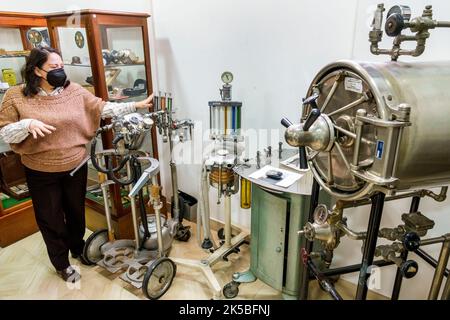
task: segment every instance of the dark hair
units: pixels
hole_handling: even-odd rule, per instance
[[[30,54],[27,58],[25,67],[24,72],[25,86],[22,93],[26,96],[33,96],[37,94],[39,86],[40,86],[41,78],[35,74],[35,67],[41,68],[47,60],[50,53],[55,53],[61,56],[60,52],[54,48],[48,47],[39,47],[31,50]],[[70,84],[70,80],[69,82],[68,79],[64,85],[64,88]]]

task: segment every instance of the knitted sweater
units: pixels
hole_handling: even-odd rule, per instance
[[[101,115],[105,102],[77,84],[71,83],[61,94],[54,96],[43,96],[25,97],[22,92],[22,86],[17,86],[10,89],[5,93],[0,111],[0,127],[25,119],[35,119],[56,127],[55,131],[50,134],[34,139],[31,135],[21,142],[10,144],[12,150],[21,155],[21,161],[27,167],[34,170],[48,172],[59,172],[68,171],[76,167],[86,156],[86,144],[95,136],[95,132],[100,124]]]

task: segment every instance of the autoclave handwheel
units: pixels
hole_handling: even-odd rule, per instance
[[[176,274],[176,265],[170,258],[164,257],[156,260],[151,264],[146,273],[143,280],[142,288],[143,292],[148,299],[154,300],[158,299],[165,294],[170,287]]]
[[[95,264],[103,258],[103,255],[101,251],[101,247],[108,242],[108,229],[100,229],[91,234],[86,241],[83,250],[83,254],[85,259],[91,264]]]

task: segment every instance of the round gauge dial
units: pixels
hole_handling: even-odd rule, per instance
[[[318,224],[323,224],[327,221],[329,214],[328,210],[326,206],[322,204],[319,204],[316,208],[314,212],[314,222]]]
[[[221,76],[222,81],[227,84],[231,83],[233,80],[233,74],[231,72],[227,71],[225,71]]]

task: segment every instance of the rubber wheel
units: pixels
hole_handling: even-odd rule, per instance
[[[239,291],[239,287],[240,283],[233,281],[230,282],[224,286],[223,291],[223,295],[227,298],[229,299],[234,298],[238,295]]]
[[[103,258],[103,254],[101,252],[101,247],[109,241],[108,236],[108,229],[100,229],[91,234],[85,242],[85,245],[83,249],[83,255],[86,261],[91,264],[95,264]]]
[[[142,288],[143,292],[148,299],[153,300],[159,299],[162,295],[163,296],[170,287],[176,274],[176,264],[168,258],[164,257],[156,260],[151,264],[146,273],[143,280]]]
[[[177,236],[174,238],[179,241],[186,242],[190,239],[191,235],[191,234],[190,230],[185,230],[187,231],[184,231],[182,235],[177,233]]]

